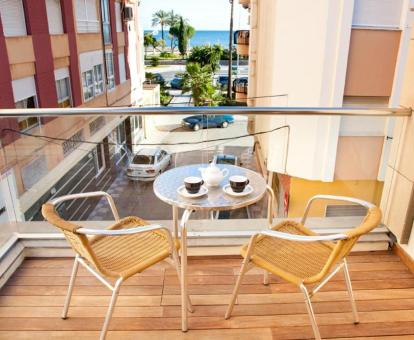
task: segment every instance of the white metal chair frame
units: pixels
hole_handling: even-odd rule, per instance
[[[66,319],[78,270],[79,264],[83,265],[86,269],[108,288],[112,291],[112,295],[100,336],[101,340],[105,339],[109,324],[118,295],[120,287],[124,280],[121,276],[112,286],[100,273],[90,266],[84,258],[77,254],[75,258],[68,289],[61,318]],[[87,235],[119,236],[136,234],[156,230],[165,230],[171,250],[170,257],[164,260],[175,268],[181,285],[181,275],[180,264],[177,250],[174,243],[170,230],[159,225],[149,225],[132,228],[117,230],[94,229],[82,228],[77,229],[76,233]],[[82,198],[103,197],[107,199],[116,222],[120,220],[119,214],[113,199],[108,193],[102,192],[92,192],[88,193],[83,193],[67,195],[56,198],[49,203],[55,206],[65,201]],[[193,309],[189,296],[187,294],[187,308],[192,313]]]
[[[333,242],[349,238],[344,234],[320,235],[311,236],[297,235],[271,230],[265,230],[256,233],[250,239],[246,255],[243,261],[235,287],[227,310],[225,316],[226,319],[230,318],[238,293],[244,275],[255,266],[251,261],[251,257],[254,247],[256,238],[260,235],[264,235],[292,241],[303,242],[310,242],[329,241]],[[348,295],[350,300],[355,324],[359,324],[359,318],[346,259],[344,258],[316,287],[309,291],[303,282],[300,286],[300,289],[304,295],[306,307],[309,315],[315,339],[321,339],[320,333],[317,324],[311,301],[311,299],[339,270],[343,269]],[[375,207],[373,204],[356,198],[342,196],[322,195],[316,195],[309,200],[306,207],[304,215],[301,220],[301,225],[305,224],[310,209],[313,202],[321,199],[328,200],[345,201],[361,205],[369,209]],[[264,284],[268,284],[268,272],[265,270],[264,280]]]

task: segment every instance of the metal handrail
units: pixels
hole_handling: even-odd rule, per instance
[[[300,115],[313,116],[359,116],[382,117],[410,117],[412,114],[412,108],[387,108],[357,107],[353,108],[333,107],[248,107],[244,106],[196,107],[143,107],[135,106],[133,107],[115,107],[93,108],[47,108],[25,109],[0,109],[0,118],[28,116],[37,116],[41,117],[48,116],[80,116],[97,115],[108,116],[131,115],[142,115],[146,114],[169,115],[196,114],[208,113],[217,114],[233,114],[235,113],[243,115],[291,115],[296,116]],[[267,96],[271,98],[274,96]]]

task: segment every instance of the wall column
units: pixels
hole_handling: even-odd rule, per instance
[[[80,69],[78,57],[78,53],[76,35],[75,17],[74,15],[73,0],[61,0],[61,5],[63,21],[64,29],[68,37],[69,46],[70,54],[69,58],[70,64],[69,68],[71,81],[71,90],[72,96],[73,106],[78,106],[82,105],[82,95],[81,86]]]
[[[52,107],[57,107],[57,97],[54,73],[54,69],[52,49],[48,26],[47,14],[45,0],[25,0],[24,4],[28,34],[32,36],[35,57],[36,83],[38,102],[39,106],[45,108]]]

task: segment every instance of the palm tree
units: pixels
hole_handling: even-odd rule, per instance
[[[145,33],[144,36],[144,40],[145,54],[146,57],[147,53],[147,49],[149,46],[153,46],[153,48],[155,48],[154,45],[156,44],[156,40],[152,34],[150,33]]]
[[[169,13],[163,10],[160,10],[153,14],[152,21],[152,26],[155,27],[160,25],[161,26],[161,30],[162,40],[164,40],[164,27],[167,26],[168,26],[170,17]]]
[[[221,102],[223,98],[217,90],[212,84],[213,80],[213,74],[210,66],[208,65],[202,67],[199,63],[188,63],[186,66],[186,71],[183,76],[183,93],[191,92],[193,97],[194,105],[197,106],[207,105],[208,106],[217,106]]]
[[[169,32],[170,38],[170,44],[171,52],[173,52],[174,48],[174,39],[178,36],[177,34],[177,30],[174,28],[177,28],[180,22],[180,15],[176,14],[173,9],[172,11],[168,12],[169,17],[168,21],[168,25],[170,28]]]
[[[207,65],[211,67],[212,72],[216,72],[220,67],[220,60],[223,54],[223,48],[219,45],[214,45],[212,46],[197,46],[192,48],[190,55],[188,59],[189,62],[194,62],[199,63],[202,67]]]
[[[180,23],[181,19],[180,17],[180,21],[173,26],[170,27],[169,32],[171,40],[171,49],[173,52],[174,46],[174,44],[176,47],[179,43],[178,42],[180,35]],[[194,36],[195,32],[195,28],[188,24],[188,20],[184,19],[183,18],[185,39],[187,40],[186,48],[188,51],[189,40]],[[175,44],[176,40],[177,41],[177,45],[175,45]]]
[[[170,10],[172,11],[168,12],[168,20],[167,25],[171,27],[176,25],[179,24],[181,16],[180,15],[175,13],[174,10]]]

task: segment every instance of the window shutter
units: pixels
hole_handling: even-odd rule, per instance
[[[24,10],[22,0],[0,0],[0,11],[3,28],[4,34],[6,37],[13,36],[22,36],[27,35]]]
[[[30,97],[35,96],[36,96],[36,89],[35,80],[33,76],[28,77],[14,80],[12,82],[13,93],[14,97],[14,101],[17,102]]]
[[[120,53],[118,56],[119,60],[119,65],[120,79],[120,83],[122,83],[126,81],[126,76],[125,61],[125,57],[124,53]]]
[[[116,32],[121,32],[123,31],[122,24],[121,5],[119,2],[116,2],[115,5],[116,23]]]
[[[98,21],[98,14],[95,0],[86,0],[86,5],[87,17],[88,21]]]
[[[60,0],[46,0],[46,5],[48,22],[49,32],[51,34],[62,34],[64,33],[63,26],[61,8],[60,4]]]
[[[85,0],[76,0],[76,19],[79,20],[86,20],[86,11]]]

